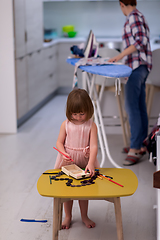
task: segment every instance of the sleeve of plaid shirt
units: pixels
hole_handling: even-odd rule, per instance
[[[129,19],[129,23],[133,37],[135,41],[133,44],[136,48],[138,50],[143,49],[144,46],[146,46],[149,39],[149,29],[143,17],[138,15],[139,14],[136,14],[132,15]]]

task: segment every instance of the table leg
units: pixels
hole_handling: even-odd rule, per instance
[[[63,203],[61,201],[59,208],[59,228],[58,226],[59,230],[61,230],[62,226],[62,219],[63,207]]]
[[[53,207],[53,238],[51,239],[56,240],[58,240],[58,232],[61,228],[62,214],[62,204],[64,203],[62,203],[60,198],[54,198]]]
[[[121,240],[125,239],[123,237],[123,231],[122,220],[121,205],[120,201],[120,197],[116,197],[115,199],[114,197],[114,202],[115,214],[116,218],[117,234],[118,240]]]

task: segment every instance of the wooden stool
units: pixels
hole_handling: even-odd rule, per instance
[[[118,240],[123,240],[123,234],[122,219],[120,197],[133,195],[136,190],[138,185],[138,180],[135,174],[129,169],[105,168],[100,168],[99,170],[101,174],[112,176],[114,181],[122,185],[120,186],[116,184],[105,179],[102,180],[96,177],[95,184],[90,185],[78,187],[74,187],[66,186],[66,181],[56,181],[52,180],[50,183],[50,176],[56,176],[51,173],[57,173],[61,171],[60,169],[49,170],[45,172],[47,174],[42,174],[39,179],[37,183],[37,188],[40,195],[47,197],[54,197],[53,216],[53,240],[58,240],[58,232],[61,228],[62,220],[62,216],[63,202],[71,200],[105,200],[114,203],[115,213],[116,218],[117,234]],[[73,179],[73,184],[78,185],[83,180],[79,180]]]

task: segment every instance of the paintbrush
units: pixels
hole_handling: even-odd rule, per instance
[[[101,174],[100,175],[100,176],[112,182],[113,183],[114,183],[122,187],[124,187],[124,186],[112,180],[111,179],[106,177],[105,175]]]
[[[61,151],[54,147],[53,148],[63,155],[69,159],[74,162],[74,160],[65,154],[61,152]]]

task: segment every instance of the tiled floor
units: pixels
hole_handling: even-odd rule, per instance
[[[36,185],[39,177],[45,170],[53,168],[57,153],[52,147],[55,146],[60,126],[65,117],[65,112],[66,96],[57,96],[38,112],[34,116],[18,129],[17,135],[0,135],[0,240],[41,240],[52,239],[52,227],[53,203],[52,199],[43,197],[38,194]],[[129,168],[137,175],[139,181],[139,185],[136,193],[132,196],[121,199],[124,236],[124,240],[156,240],[156,210],[152,208],[156,203],[156,189],[153,188],[152,178],[156,168],[153,164],[148,161],[148,157],[144,156],[140,163]],[[81,221],[80,217],[79,208],[76,200],[73,209],[73,222],[70,230],[61,230],[59,233],[59,240],[98,240],[117,240],[114,208],[112,204],[104,201],[90,201],[89,210],[89,217],[97,223],[95,229],[87,229]],[[122,166],[122,162],[125,156],[121,151],[123,144],[122,135],[109,135],[108,139],[110,151],[113,158],[118,164]],[[21,218],[38,219],[47,219],[48,223],[28,223],[19,221]],[[104,167],[114,167],[106,160]],[[100,158],[100,152],[98,156]]]

